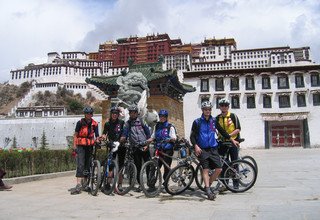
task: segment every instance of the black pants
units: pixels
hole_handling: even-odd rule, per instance
[[[169,168],[171,167],[172,159],[171,157],[162,156],[163,160],[169,165],[169,167],[168,169],[164,164],[164,171],[163,178],[163,182],[165,181],[167,176],[170,171],[170,169]],[[169,149],[167,150],[163,150],[164,153],[169,155],[172,156],[174,152],[173,153],[173,149]],[[159,167],[161,168],[163,164],[163,163],[160,159],[159,161]]]
[[[228,156],[226,157],[231,159],[230,160],[231,162],[238,159],[239,157],[239,151],[238,147],[233,145],[230,147],[222,145],[220,146],[219,147],[219,154],[223,156],[224,156],[227,152],[228,151]],[[234,186],[238,186],[239,185],[239,181],[237,180],[233,180],[233,182]],[[235,166],[237,167],[233,167],[237,170],[239,170],[238,166]],[[226,168],[225,166],[224,168]],[[229,149],[229,152],[228,150]]]
[[[90,158],[92,154],[93,146],[77,146],[77,164],[76,177],[84,177],[86,176],[85,173],[88,173],[90,169]]]
[[[150,160],[150,154],[149,150],[145,151],[143,151],[139,149],[135,149],[133,153],[134,162],[136,166],[137,170],[137,181],[140,185],[140,175],[142,164],[142,159],[144,163]]]
[[[228,157],[229,158],[230,156],[230,161],[233,161],[238,159],[239,155],[239,151],[238,147],[233,145],[233,146],[230,147],[224,145],[220,145],[218,151],[221,156],[224,156],[227,152],[229,147]]]

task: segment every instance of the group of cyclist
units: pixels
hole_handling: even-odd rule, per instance
[[[121,112],[118,107],[111,107],[109,120],[104,124],[103,134],[99,137],[98,124],[93,118],[93,109],[87,106],[83,111],[85,116],[77,123],[74,135],[74,143],[73,147],[77,153],[77,172],[76,170],[77,183],[76,187],[71,190],[71,194],[79,194],[86,187],[81,185],[81,180],[86,177],[89,167],[89,158],[93,149],[94,141],[108,140],[110,142],[121,142],[116,155],[118,157],[119,169],[123,166],[126,150],[124,143],[128,141],[133,150],[133,154],[134,162],[137,168],[137,180],[139,184],[139,179],[142,163],[151,159],[149,148],[149,144],[153,142],[155,147],[161,150],[166,154],[172,156],[174,152],[173,148],[177,138],[176,130],[174,126],[168,122],[168,110],[162,109],[158,112],[159,120],[153,129],[152,135],[150,129],[139,116],[139,112],[137,106],[128,106],[129,119],[125,122],[119,118]],[[232,149],[229,150],[232,161],[238,158],[239,134],[241,129],[239,121],[236,115],[229,112],[229,108],[230,102],[226,99],[220,99],[219,106],[221,113],[216,117],[211,116],[212,106],[211,102],[206,101],[201,104],[202,113],[201,117],[194,120],[191,131],[190,140],[194,147],[195,153],[203,168],[202,175],[204,180],[206,193],[209,200],[214,200],[216,196],[215,192],[209,187],[218,177],[222,170],[222,166],[219,154],[225,153],[225,149],[219,148],[218,139],[221,141],[229,140],[232,144]],[[170,170],[164,165],[164,170],[163,179],[165,180]],[[172,162],[172,157],[165,157],[164,160],[170,167]],[[209,176],[209,169],[215,169],[214,175]],[[141,192],[140,184],[136,191]]]

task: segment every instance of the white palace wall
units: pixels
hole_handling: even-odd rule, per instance
[[[3,148],[5,145],[5,138],[10,138],[11,140],[7,147],[8,148],[12,147],[13,138],[16,137],[17,147],[29,147],[36,148],[32,140],[33,136],[37,138],[37,148],[41,147],[41,138],[44,130],[46,137],[49,149],[63,149],[68,147],[67,136],[73,136],[76,124],[78,120],[84,116],[78,114],[77,116],[57,117],[35,118],[20,118],[4,119],[0,119],[0,148]],[[93,117],[99,124],[99,134],[101,135],[102,128],[101,123],[102,119],[101,114]]]

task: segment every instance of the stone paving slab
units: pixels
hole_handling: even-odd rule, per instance
[[[11,191],[0,191],[0,219],[111,219],[220,219],[320,219],[320,149],[280,148],[281,149],[257,150],[243,150],[242,155],[249,154],[257,160],[259,168],[258,180],[253,188],[244,193],[234,193],[228,192],[219,195],[215,201],[209,201],[201,191],[188,191],[178,196],[171,196],[167,194],[162,194],[156,198],[147,198],[141,193],[132,192],[124,196],[115,195],[107,196],[100,192],[98,196],[94,197],[84,192],[79,195],[70,195],[67,190],[75,184],[75,178],[69,175],[50,179],[46,179],[23,183],[14,185]]]

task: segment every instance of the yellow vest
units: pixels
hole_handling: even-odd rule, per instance
[[[218,122],[223,129],[229,134],[235,130],[235,125],[232,120],[230,116],[231,113],[229,111],[226,116],[224,116],[220,115],[218,121]],[[218,136],[219,140],[225,140],[219,132]],[[234,139],[238,136],[236,135],[232,136],[230,136]]]

